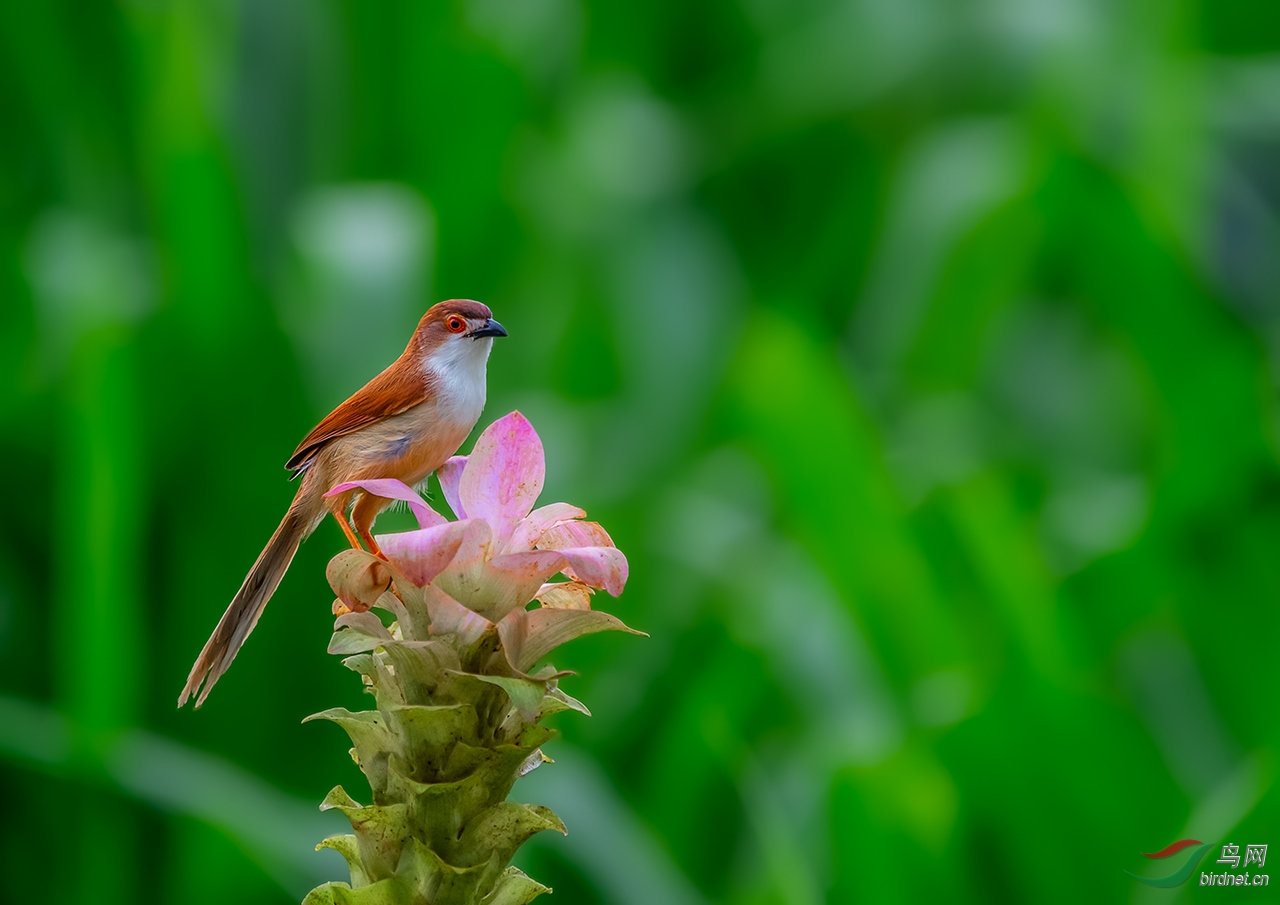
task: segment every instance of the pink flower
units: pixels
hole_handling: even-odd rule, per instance
[[[564,502],[533,508],[545,479],[544,447],[529,421],[517,411],[491,424],[479,437],[470,456],[452,458],[438,471],[443,494],[459,520],[450,522],[428,505],[414,490],[393,478],[339,484],[330,494],[359,488],[382,497],[407,501],[421,528],[376,538],[390,563],[406,580],[423,589],[433,634],[457,633],[475,639],[496,625],[510,664],[518,673],[525,673],[545,652],[574,637],[596,631],[627,628],[613,616],[590,609],[590,595],[601,588],[616,597],[621,593],[629,574],[626,558],[599,523],[584,521],[585,511]],[[547,583],[556,574],[563,574],[569,581]],[[377,564],[369,563],[370,575],[377,573]],[[540,607],[525,609],[535,599]]]

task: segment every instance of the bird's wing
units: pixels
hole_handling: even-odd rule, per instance
[[[302,440],[286,464],[286,468],[295,472],[295,476],[307,467],[317,452],[329,441],[405,411],[425,401],[428,393],[427,379],[420,368],[391,365],[331,412]]]

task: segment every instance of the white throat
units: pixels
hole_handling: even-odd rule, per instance
[[[474,425],[479,418],[484,406],[486,397],[486,367],[493,341],[492,337],[473,338],[460,336],[445,341],[424,358],[423,366],[436,377],[438,406],[441,415],[456,423]]]

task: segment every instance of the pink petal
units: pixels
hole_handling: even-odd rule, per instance
[[[484,519],[492,525],[499,540],[509,536],[511,527],[530,513],[544,483],[545,465],[543,446],[540,439],[527,419],[518,412],[512,412],[490,425],[479,437],[464,469],[459,484],[459,496],[469,515]]]
[[[452,562],[459,551],[472,521],[458,521],[413,531],[382,535],[376,538],[381,549],[406,578],[419,587],[428,585]]]
[[[575,521],[564,521],[548,527],[536,541],[538,549],[564,549],[582,547],[615,547],[613,540],[602,526],[595,522]]]
[[[373,496],[394,500],[405,501],[418,520],[420,527],[425,529],[446,523],[446,519],[430,507],[417,492],[397,479],[384,478],[350,482],[336,485],[323,496],[331,497],[352,489],[360,489]]]
[[[454,456],[438,469],[436,473],[446,500],[458,519],[464,519],[468,517],[462,506],[459,496],[459,481],[464,470],[468,456]]]
[[[431,622],[430,631],[434,634],[440,635],[453,633],[459,636],[462,644],[467,645],[479,640],[488,629],[492,628],[492,623],[456,601],[438,587],[432,586],[426,588],[424,596]]]
[[[462,604],[495,623],[512,610],[530,602],[545,579],[568,565],[567,561],[558,551],[535,551],[499,556],[471,568],[461,569],[451,568],[437,580],[438,585]]]
[[[458,552],[448,570],[449,575],[470,573],[483,569],[486,563],[491,556],[493,535],[492,530],[488,523],[478,519],[469,519],[465,521],[466,527]]]
[[[558,550],[568,561],[570,565],[561,571],[569,577],[583,582],[594,587],[604,588],[610,595],[617,597],[622,591],[628,578],[628,565],[624,554],[615,547],[582,547]]]
[[[552,503],[535,510],[516,525],[508,545],[509,551],[516,552],[531,549],[547,529],[564,521],[586,517],[585,511],[566,503]]]
[[[554,575],[566,564],[564,557],[559,551],[526,551],[494,557],[489,564],[490,568],[501,575],[522,581],[530,579],[535,575],[540,576],[538,583],[532,586],[527,602],[532,599],[547,577]]]
[[[487,522],[477,519],[469,519],[458,552],[448,567],[436,577],[435,581],[438,586],[462,604],[481,606],[475,590],[483,584],[483,575],[492,552],[492,531]]]
[[[567,564],[565,558],[556,551],[531,551],[495,557],[490,563],[488,578],[493,588],[501,591],[499,606],[493,608],[490,618],[497,621],[513,609],[524,606],[532,600],[546,579],[560,572]]]

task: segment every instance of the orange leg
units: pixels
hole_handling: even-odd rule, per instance
[[[358,530],[359,535],[364,541],[369,551],[382,560],[388,561],[386,556],[381,550],[370,530],[362,528]]]
[[[371,532],[373,523],[379,512],[386,507],[388,501],[378,497],[365,494],[358,498],[352,512],[351,520],[356,532],[364,541],[369,551],[385,561],[387,558],[380,549]]]
[[[340,512],[333,512],[332,514],[339,524],[351,545],[355,549],[362,549],[360,541],[356,534],[352,529],[346,518]]]

